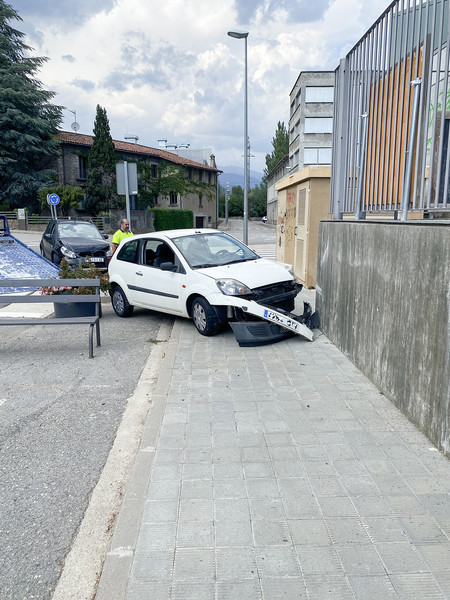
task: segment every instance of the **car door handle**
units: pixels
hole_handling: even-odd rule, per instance
[[[135,273],[137,274],[135,275],[143,276],[143,273],[139,271]]]

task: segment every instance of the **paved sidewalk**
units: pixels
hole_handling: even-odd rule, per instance
[[[450,598],[450,464],[412,424],[321,334],[311,343],[298,338],[259,348],[239,348],[231,331],[209,339],[199,336],[191,322],[178,319],[169,341],[141,444],[98,589],[97,600],[191,600],[365,599],[436,600]]]

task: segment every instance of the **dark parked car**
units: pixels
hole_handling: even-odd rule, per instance
[[[66,219],[57,219],[49,222],[40,242],[40,253],[55,264],[59,265],[63,257],[70,265],[77,266],[86,261],[87,257],[100,269],[107,269],[109,259],[112,254],[107,234],[102,234],[92,222]]]

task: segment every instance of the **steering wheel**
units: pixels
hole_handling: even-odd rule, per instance
[[[223,257],[229,254],[229,251],[225,249],[221,249],[220,251],[216,253],[216,257],[219,258]]]

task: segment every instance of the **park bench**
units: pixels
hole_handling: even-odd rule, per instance
[[[96,330],[96,345],[100,347],[100,328],[99,323],[101,306],[100,301],[100,281],[97,277],[88,279],[0,279],[0,304],[33,303],[52,303],[56,304],[85,303],[95,303],[95,312],[94,316],[66,317],[46,317],[42,318],[36,317],[0,317],[0,325],[17,326],[28,325],[89,325],[89,358],[93,358],[93,338],[94,326]],[[69,290],[63,294],[43,295],[39,292],[33,293],[42,287],[91,287],[95,288],[94,294],[72,294]],[[5,288],[17,290],[11,294],[1,293]]]

